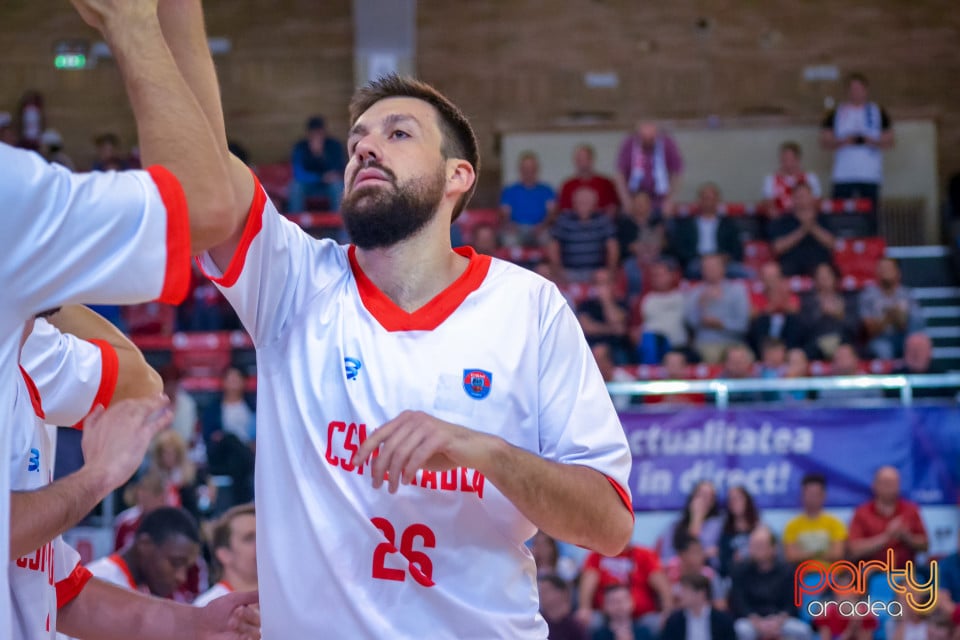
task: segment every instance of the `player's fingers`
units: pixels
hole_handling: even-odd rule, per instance
[[[388,469],[389,479],[389,491],[394,494],[404,479],[404,472],[410,458],[421,445],[428,435],[422,424],[420,425],[415,424],[405,430],[402,438],[393,438],[387,442],[394,445]]]
[[[444,441],[444,437],[442,433],[434,431],[427,436],[420,444],[410,457],[403,469],[404,476],[413,479],[418,470],[423,469],[428,460],[436,454],[441,448]]]
[[[385,480],[398,445],[407,436],[410,423],[410,417],[402,413],[399,417],[377,430],[375,434],[381,435],[379,448],[371,451],[377,451],[377,455],[372,460],[370,464],[371,474],[374,488],[379,489]],[[367,457],[360,457],[358,452],[357,458],[366,461]],[[383,436],[380,431],[385,431],[387,435]],[[369,443],[368,439],[365,444]]]
[[[368,462],[371,456],[380,446],[389,437],[408,419],[408,415],[405,411],[392,420],[385,423],[366,437],[366,438],[352,458],[351,463],[355,465]]]

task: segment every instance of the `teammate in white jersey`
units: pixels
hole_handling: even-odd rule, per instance
[[[531,273],[467,250],[451,250],[449,226],[473,191],[479,159],[474,135],[463,115],[437,92],[419,83],[390,79],[363,90],[354,103],[343,215],[354,246],[314,239],[279,215],[258,186],[245,224],[230,240],[203,257],[202,264],[239,313],[257,348],[259,385],[257,453],[258,551],[264,638],[270,639],[319,637],[544,638],[548,628],[537,612],[536,570],[525,542],[539,527],[552,536],[615,555],[629,542],[633,511],[627,485],[631,457],[620,423],[576,320],[555,286]],[[181,28],[165,30],[166,38],[215,127],[221,123],[213,67],[205,46],[197,2],[178,14]],[[251,178],[235,173],[235,191],[240,194]]]
[[[9,432],[17,386],[16,372],[18,339],[25,321],[42,311],[72,302],[107,303],[134,303],[157,299],[176,304],[184,297],[189,281],[188,255],[223,241],[233,229],[233,190],[229,189],[226,143],[221,144],[178,70],[158,28],[155,0],[74,0],[89,22],[103,27],[123,77],[138,125],[138,138],[146,165],[161,165],[139,172],[77,175],[46,163],[39,155],[0,144],[0,199],[4,204],[5,233],[0,234],[0,279],[4,286],[4,303],[0,308],[0,446],[0,553],[9,555]],[[10,597],[6,572],[0,572],[0,638],[11,637]]]
[[[219,580],[207,591],[199,595],[193,602],[194,606],[203,606],[218,598],[238,590],[255,590],[258,586],[257,577],[255,508],[253,504],[237,505],[226,511],[218,520],[211,533],[210,546],[219,574]]]

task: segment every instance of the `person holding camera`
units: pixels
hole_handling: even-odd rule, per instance
[[[829,112],[821,124],[821,145],[826,149],[835,151],[833,174],[833,190],[832,197],[836,199],[857,198],[869,199],[872,203],[870,220],[872,235],[876,235],[876,219],[880,188],[882,181],[882,151],[894,146],[894,135],[890,118],[885,110],[876,103],[868,100],[868,83],[866,77],[855,72],[847,78],[847,100]]]

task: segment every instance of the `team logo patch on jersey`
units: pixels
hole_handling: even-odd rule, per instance
[[[344,357],[344,363],[346,376],[348,380],[354,380],[358,377],[359,372],[362,367],[362,363],[358,359],[349,357]]]
[[[483,370],[475,369],[465,369],[463,377],[463,388],[469,396],[475,399],[482,399],[488,396],[491,388],[492,380],[492,373]]]
[[[40,472],[40,453],[39,449],[35,448],[31,448],[29,457],[28,462],[28,472]]]

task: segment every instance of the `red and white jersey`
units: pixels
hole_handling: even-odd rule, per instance
[[[313,238],[278,214],[259,187],[237,253],[222,275],[214,278],[254,338],[258,364],[257,503],[259,578],[264,638],[308,638],[335,627],[362,637],[495,638],[545,638],[548,628],[538,613],[535,561],[524,543],[537,529],[489,482],[474,469],[419,473],[416,482],[394,493],[372,487],[368,465],[351,465],[350,458],[367,435],[405,410],[421,410],[441,419],[501,437],[514,445],[554,461],[589,466],[608,476],[629,509],[632,502],[626,489],[631,459],[623,430],[576,319],[558,290],[544,279],[518,267],[461,248],[470,265],[450,287],[413,314],[402,311],[361,272],[351,248]],[[220,274],[208,254],[200,260],[207,273]]]
[[[787,175],[779,173],[767,175],[764,182],[764,198],[773,202],[778,212],[789,211],[793,209],[793,192],[801,183],[809,186],[814,197],[818,199],[821,195],[821,188],[819,180],[813,172],[805,172],[799,175]]]
[[[86,564],[86,568],[94,577],[123,588],[144,593],[149,593],[149,589],[138,587],[126,562],[119,553],[114,553]]]
[[[59,536],[37,550],[9,563],[8,569],[13,605],[13,637],[19,640],[39,640],[56,638],[56,610],[68,603],[79,594],[90,578],[90,573],[80,565],[80,555]],[[41,489],[52,481],[54,460],[38,392],[28,376],[24,374],[18,380],[14,419],[9,425],[12,439],[11,472],[11,488],[16,491],[27,491]]]
[[[194,600],[192,604],[197,607],[202,607],[215,600],[221,597],[234,592],[233,588],[228,582],[221,580],[205,592],[201,594]]]
[[[186,293],[189,282],[189,222],[184,194],[174,175],[160,167],[135,172],[75,174],[45,161],[37,154],[0,144],[0,199],[4,207],[4,233],[0,234],[0,278],[6,295],[0,309],[0,425],[0,465],[10,461],[10,433],[16,393],[17,349],[23,324],[38,312],[69,303],[135,303],[157,298],[177,304]],[[0,467],[0,553],[9,554],[9,469]],[[0,571],[0,637],[11,637],[7,574]]]
[[[38,318],[21,351],[20,362],[38,388],[48,424],[63,426],[79,425],[96,405],[109,406],[116,387],[119,369],[118,358],[115,348],[109,343],[99,340],[87,341],[61,332],[43,318]]]

